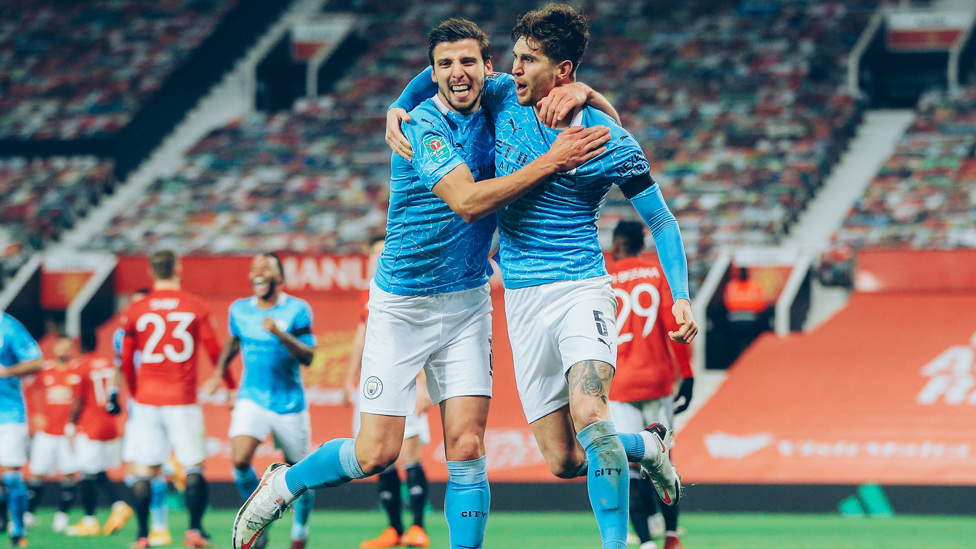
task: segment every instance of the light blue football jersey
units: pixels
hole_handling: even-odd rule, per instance
[[[611,139],[607,144],[607,151],[568,174],[558,174],[535,187],[518,200],[497,212],[500,237],[501,270],[506,288],[519,288],[566,280],[580,280],[607,274],[596,225],[599,209],[611,186],[649,172],[649,164],[638,142],[605,113],[586,105],[571,123],[588,127],[603,125],[610,129]],[[533,108],[518,105],[513,76],[499,73],[487,80],[483,101],[494,117],[495,129],[496,170],[499,177],[511,174],[548,151],[560,132],[543,126]]]
[[[42,357],[41,352],[37,343],[21,323],[6,313],[0,311],[0,367],[5,369]],[[0,424],[25,422],[25,405],[20,377],[2,377],[0,381]]]
[[[484,285],[492,273],[488,258],[491,241],[496,227],[495,215],[491,215],[471,223],[466,223],[441,199],[431,191],[439,180],[463,163],[468,166],[476,181],[494,177],[494,152],[488,121],[481,110],[469,115],[462,115],[449,110],[436,96],[424,101],[409,113],[412,120],[402,125],[403,132],[412,145],[414,155],[411,163],[393,154],[390,199],[385,247],[377,263],[375,282],[381,290],[398,295],[427,295],[465,290]]]
[[[292,335],[305,344],[314,347],[316,343],[312,330],[312,312],[308,303],[301,299],[281,293],[277,303],[270,309],[259,309],[256,297],[239,299],[229,307],[229,330],[231,335],[239,339],[242,359],[244,365],[242,377],[238,391],[238,398],[250,400],[271,411],[282,414],[302,412],[306,405],[299,363],[276,337],[262,327],[264,317],[271,317],[282,331]]]

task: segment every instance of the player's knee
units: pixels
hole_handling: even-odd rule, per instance
[[[557,459],[547,460],[547,464],[552,474],[558,478],[563,479],[573,479],[577,477],[582,466],[582,459],[574,459],[574,456],[565,456],[563,459]]]
[[[588,400],[573,408],[572,413],[573,421],[577,432],[597,422],[607,420],[608,418],[608,410],[606,406],[597,401],[592,401]]]
[[[360,467],[364,473],[368,476],[380,473],[388,468],[395,463],[399,455],[399,449],[384,445],[363,448],[362,450],[357,446],[356,456],[359,462]]]
[[[476,433],[464,433],[451,438],[447,443],[446,452],[450,461],[467,461],[476,459],[484,455],[483,438]]]
[[[132,486],[133,495],[137,500],[142,499],[148,501],[151,496],[151,488],[150,479],[146,477],[141,477],[136,480]]]
[[[185,483],[187,487],[195,487],[205,482],[202,473],[192,473],[186,475]]]

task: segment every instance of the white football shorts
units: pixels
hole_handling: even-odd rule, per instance
[[[185,467],[201,465],[206,457],[204,419],[202,409],[198,404],[184,405],[152,406],[133,402],[131,406],[131,415],[126,427],[126,450],[132,452],[133,461],[146,466],[158,466],[167,462],[172,451],[179,463]]]
[[[309,454],[311,442],[310,414],[307,409],[297,413],[281,414],[271,411],[248,399],[237,399],[232,412],[228,437],[249,436],[262,441],[270,434],[273,438],[275,447],[283,452],[285,460],[291,464],[296,463]]]
[[[82,433],[77,435],[74,440],[75,452],[80,471],[84,474],[91,475],[110,470],[121,464],[121,451],[122,443],[120,438],[107,441],[92,440]]]
[[[661,398],[643,401],[625,402],[609,401],[609,408],[610,416],[617,432],[626,433],[634,433],[642,431],[646,427],[654,423],[659,423],[670,429],[673,425],[674,414],[673,409],[673,397],[667,396]]]
[[[616,301],[610,283],[610,275],[576,281],[561,281],[523,288],[505,290],[505,306],[509,337],[512,347],[516,382],[526,419],[531,423],[567,405],[569,401],[567,374],[570,368],[581,361],[592,360],[605,362],[615,367],[617,354]]]
[[[28,460],[28,451],[30,444],[29,430],[26,423],[18,422],[0,424],[0,466],[4,467],[17,468],[25,466]]]
[[[361,412],[382,415],[407,417],[413,414],[416,406],[416,378],[422,368],[426,370],[428,391],[432,402],[436,405],[449,398],[464,396],[492,396],[491,315],[492,307],[488,285],[468,290],[425,296],[400,296],[383,292],[371,281],[368,317],[360,383],[359,405]]]
[[[42,432],[36,432],[31,443],[30,454],[30,471],[33,476],[44,477],[49,477],[59,473],[63,475],[70,475],[78,472],[78,463],[69,437],[62,435],[53,435]]]

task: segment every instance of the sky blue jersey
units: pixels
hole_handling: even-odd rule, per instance
[[[599,209],[611,186],[649,172],[649,164],[638,142],[609,116],[586,105],[571,123],[588,127],[602,125],[610,128],[611,136],[606,152],[569,173],[557,174],[535,187],[518,200],[497,212],[500,236],[501,269],[506,288],[519,288],[566,280],[580,280],[607,274],[596,225]],[[518,105],[515,85],[511,75],[502,74],[486,81],[483,101],[495,118],[496,169],[499,176],[510,175],[547,152],[559,134],[558,130],[546,128],[532,107]]]
[[[250,400],[267,409],[281,414],[302,412],[306,406],[299,363],[276,337],[262,327],[264,317],[271,317],[282,331],[288,333],[307,345],[314,347],[316,342],[312,329],[312,311],[307,301],[282,293],[274,307],[267,309],[259,309],[256,297],[239,299],[229,307],[229,330],[231,335],[239,339],[242,359],[244,366],[237,398]]]
[[[0,312],[0,367],[6,369],[41,357],[41,352],[39,346],[23,325],[18,321],[4,312]],[[20,377],[2,377],[0,381],[0,424],[25,422],[25,405]]]
[[[583,126],[604,125],[610,129],[611,139],[606,145],[607,151],[571,172],[554,175],[496,214],[500,235],[500,264],[506,288],[520,288],[564,280],[580,280],[607,274],[599,243],[596,223],[600,206],[612,184],[626,185],[625,194],[649,227],[674,299],[688,299],[687,262],[677,222],[665,203],[659,188],[650,176],[647,159],[637,141],[606,114],[585,105],[570,124]],[[546,152],[560,133],[543,125],[532,107],[518,105],[514,77],[501,73],[486,77],[482,101],[483,110],[490,112],[493,120],[496,172],[499,177],[510,175]],[[428,68],[411,82],[392,106],[408,109],[436,91]]]
[[[381,290],[398,295],[427,295],[465,290],[484,285],[492,273],[488,258],[492,236],[496,227],[495,215],[491,215],[467,224],[440,198],[432,191],[436,183],[461,164],[467,164],[476,181],[494,178],[494,153],[488,122],[482,110],[466,116],[449,110],[436,95],[424,101],[410,112],[411,121],[402,125],[403,132],[412,145],[414,153],[412,163],[393,154],[387,233],[384,250],[377,262],[375,282]]]

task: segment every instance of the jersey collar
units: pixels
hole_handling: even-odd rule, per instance
[[[449,112],[453,112],[445,105],[438,94],[434,95],[432,99],[434,104],[438,110],[441,114],[447,116]]]
[[[285,302],[287,298],[287,294],[281,292],[276,302],[275,307],[282,306]],[[255,307],[258,307],[258,298],[255,296],[251,296],[249,300],[250,304]]]

